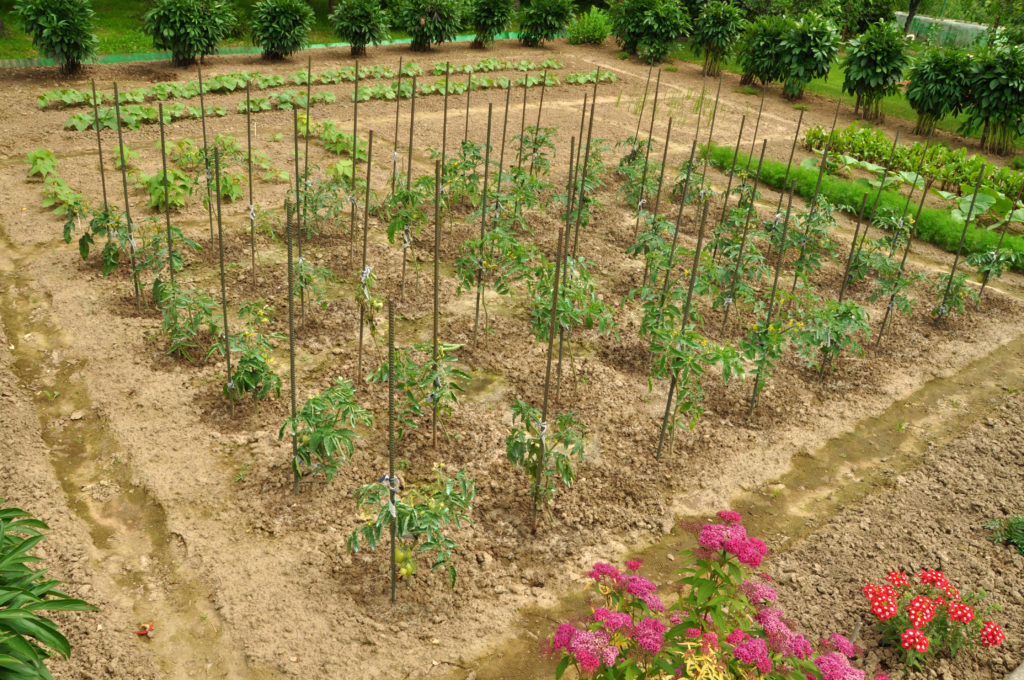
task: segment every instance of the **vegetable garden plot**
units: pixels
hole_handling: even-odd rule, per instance
[[[55,245],[29,273],[56,297],[52,315],[78,331],[66,350],[81,356],[109,351],[96,329],[109,325],[127,352],[104,379],[90,366],[98,403],[120,404],[129,399],[118,384],[139,384],[132,398],[167,410],[142,425],[119,412],[111,416],[118,434],[130,440],[131,465],[168,507],[176,525],[209,547],[207,571],[228,627],[250,626],[242,644],[254,667],[316,674],[376,649],[367,663],[381,676],[412,662],[390,656],[377,630],[396,626],[399,643],[424,651],[436,648],[419,634],[429,625],[445,658],[523,602],[551,598],[571,583],[573,568],[613,541],[641,542],[660,532],[685,504],[727,495],[744,473],[743,457],[757,448],[766,475],[785,466],[791,442],[830,434],[822,415],[833,410],[847,421],[886,403],[936,366],[951,362],[966,343],[980,349],[1009,335],[1016,304],[998,295],[935,332],[927,322],[926,287],[910,284],[917,309],[887,330],[882,355],[859,358],[848,344],[826,360],[840,334],[867,346],[857,316],[826,302],[838,299],[848,244],[833,233],[825,214],[794,201],[787,235],[773,217],[778,198],[737,175],[728,204],[716,196],[729,179],[698,164],[692,169],[673,267],[667,267],[680,201],[667,193],[683,173],[696,127],[699,76],[663,73],[658,116],[650,127],[653,92],[637,125],[646,69],[616,62],[620,81],[599,84],[586,159],[570,165],[570,137],[586,137],[579,104],[593,86],[555,87],[534,88],[512,89],[503,173],[495,165],[506,92],[472,91],[467,143],[458,140],[465,123],[461,97],[449,102],[445,205],[441,215],[439,302],[444,353],[469,379],[441,373],[427,333],[433,290],[433,156],[442,136],[444,97],[416,98],[415,126],[410,125],[412,100],[400,102],[398,148],[392,146],[398,100],[361,102],[354,136],[348,98],[312,108],[306,120],[289,111],[257,115],[253,146],[267,161],[256,173],[253,219],[247,206],[246,117],[234,110],[208,122],[210,143],[223,159],[209,201],[199,122],[169,125],[169,174],[179,170],[181,205],[171,212],[172,247],[165,249],[160,181],[137,181],[161,172],[157,129],[122,131],[139,178],[128,176],[134,233],[92,230],[68,190],[90,209],[100,204],[93,132],[64,132],[67,150],[53,149],[61,184],[24,178],[28,165],[4,170],[26,208],[48,191],[64,214],[57,220],[32,207],[4,226],[17,248],[35,242]],[[375,300],[394,299],[400,316],[396,340],[408,369],[397,399],[406,421],[398,455],[402,502],[428,508],[451,479],[464,499],[471,495],[458,476],[476,483],[469,526],[452,533],[457,584],[453,592],[430,551],[406,566],[395,611],[387,613],[388,563],[383,551],[348,553],[346,539],[363,526],[350,490],[376,484],[384,472],[382,423],[387,389],[364,379],[383,363],[385,322]],[[223,333],[218,307],[227,300],[233,360],[287,379],[286,314],[285,243],[289,231],[309,270],[292,289],[306,301],[305,324],[295,315],[297,407],[318,400],[374,414],[374,429],[352,419],[352,454],[342,442],[330,484],[303,478],[298,497],[291,495],[290,438],[276,439],[289,412],[288,397],[274,398],[273,380],[253,380],[249,391],[225,393],[225,365],[205,355]],[[543,395],[547,339],[563,345],[562,387],[545,430],[528,407],[518,408],[516,451],[544,450],[560,429],[553,415],[570,412],[586,430],[571,489],[558,468],[553,505],[542,504],[536,537],[530,533],[531,481],[506,460],[517,398],[536,409]],[[121,255],[109,274],[59,241],[66,221],[73,241],[86,232]],[[785,161],[795,129],[782,110],[769,109],[760,129],[769,139],[769,156]],[[224,215],[225,296],[210,248],[207,205],[219,195]],[[791,338],[797,346],[774,357],[753,421],[748,419],[752,363]],[[881,264],[851,286],[849,297],[877,327],[885,302],[871,302]],[[725,87],[712,140],[732,145],[746,102],[734,103]],[[786,285],[798,271],[796,291],[776,303],[774,321],[767,321],[768,269],[779,261]],[[671,376],[688,372],[669,407],[671,445],[654,461]],[[286,195],[303,176],[307,140],[310,169],[290,231],[281,210]],[[489,209],[481,210],[488,104],[493,108]],[[70,304],[77,294],[56,284],[68,277],[96,296],[88,317]],[[123,192],[110,155],[119,145],[104,131],[109,203]],[[135,312],[126,261],[133,252],[141,262],[142,312]],[[359,310],[370,318],[362,376],[356,372]],[[349,252],[364,215],[369,215],[365,266]],[[565,272],[553,326],[541,313],[554,295],[555,263]],[[447,405],[436,451],[431,444],[432,405],[443,398]],[[478,279],[488,312],[473,343],[475,285]],[[195,446],[174,447],[172,421],[189,423]],[[179,331],[193,347],[192,360],[165,355]],[[633,209],[663,181],[659,215]],[[320,658],[306,646],[311,625],[334,651]],[[223,523],[218,527],[173,503],[182,496]],[[602,69],[569,53],[558,56],[573,73]],[[170,253],[181,259],[173,290],[162,286]],[[567,260],[557,245],[568,221],[577,246]],[[867,251],[888,254],[885,234],[873,225]],[[369,182],[360,142],[376,132]],[[354,645],[337,623],[344,614],[358,622]],[[292,602],[280,600],[290,581],[309,584]],[[230,569],[240,561],[256,592],[242,587]],[[889,364],[913,365],[911,377],[892,381]],[[660,159],[669,115],[673,117],[673,147]],[[701,113],[701,144],[709,130],[710,96]],[[192,483],[169,473],[178,466],[197,470]],[[248,225],[256,226],[255,272],[252,268]],[[57,129],[66,114],[36,113]],[[328,394],[340,376],[356,390]],[[148,299],[155,287],[169,298],[158,308]],[[230,535],[246,536],[230,553],[224,550]],[[668,478],[706,480],[701,490]],[[724,330],[719,321],[724,307],[733,309]],[[410,530],[406,549],[423,545]],[[653,127],[650,144],[635,132]],[[403,190],[391,193],[394,168]],[[703,214],[704,245],[695,253]],[[926,348],[925,332],[940,342]]]

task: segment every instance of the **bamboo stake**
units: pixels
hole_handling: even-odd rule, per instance
[[[229,413],[232,418],[235,395],[235,387],[232,379],[231,364],[231,337],[229,331],[228,310],[227,310],[223,236],[222,223],[221,196],[218,190],[217,195],[217,226],[219,257],[220,280],[222,297],[222,306],[224,341],[227,378],[227,391],[229,395]],[[219,188],[220,184],[220,173],[219,150],[215,148],[214,153],[215,178]]]
[[[468,132],[470,116],[470,98],[472,86],[472,72],[467,73],[466,100],[465,131],[464,132],[463,143],[468,142]]]
[[[129,250],[136,307],[140,304],[140,286],[135,254],[136,248],[130,210],[126,172],[126,165],[119,103],[118,86],[115,81],[114,86],[115,111],[121,170],[126,221],[129,240]]]
[[[440,161],[435,161],[434,229],[433,286],[433,318],[432,341],[432,360],[434,364],[434,370],[437,371],[440,357],[438,341],[439,329],[439,268],[441,220],[440,215],[442,170]],[[437,448],[437,426],[439,401],[435,393],[432,405],[432,420],[431,435],[433,448]],[[435,388],[439,386],[435,384]]]
[[[249,203],[250,241],[251,267],[251,280],[253,292],[256,288],[255,264],[255,243],[256,221],[254,198],[254,188],[252,174],[252,130],[250,101],[251,93],[251,80],[246,83],[246,112],[247,134],[247,156]]]
[[[476,345],[480,307],[483,294],[482,289],[484,254],[484,242],[486,231],[487,201],[487,192],[489,179],[491,126],[492,118],[492,104],[488,104],[487,133],[487,139],[485,151],[485,171],[483,183],[483,191],[481,197],[480,249],[478,254],[476,305],[473,330],[472,343]]]
[[[726,327],[730,308],[735,301],[736,292],[739,280],[742,275],[743,256],[749,232],[749,224],[755,212],[755,206],[759,184],[759,178],[766,150],[767,138],[763,142],[750,202],[744,224],[740,245],[737,256],[736,266],[733,273],[729,295],[724,304],[722,327],[723,333]]]
[[[665,144],[663,151],[662,164],[661,171],[659,177],[658,188],[655,197],[654,209],[651,214],[654,218],[653,222],[652,231],[659,229],[658,214],[658,209],[663,182],[672,128],[673,120],[671,116],[668,121]],[[650,259],[648,256],[645,260],[644,272],[641,281],[641,287],[646,287],[648,279],[650,264]]]
[[[504,114],[498,170],[497,171],[497,181],[496,196],[500,201],[501,191],[501,186],[503,174],[506,139],[509,109],[511,93],[511,84],[506,90],[506,98]]]
[[[569,170],[569,177],[567,188],[566,236],[567,238],[571,229],[572,219],[572,207],[575,189],[573,162],[576,154],[575,143],[575,138],[571,138],[570,143]],[[556,387],[556,393],[555,397],[556,403],[560,398],[560,389],[562,369],[562,349],[564,338],[564,329],[562,324],[559,320],[558,324],[559,346],[559,353],[557,366]],[[565,260],[564,264],[567,278],[569,265],[568,248],[566,244],[565,254],[560,257]],[[549,329],[549,340],[553,339],[555,319],[553,315]]]
[[[102,149],[101,126],[98,114],[97,94],[94,78],[91,82],[92,88],[94,120],[94,125],[97,133],[98,155],[103,201],[104,212],[108,212],[108,200]],[[161,115],[161,124],[163,119]]]
[[[301,208],[304,202],[303,194],[300,188],[301,177],[300,175],[298,145],[299,130],[297,118],[297,108],[293,107],[293,124],[295,179],[295,214],[294,225],[297,235],[297,248],[299,263],[303,262],[301,229],[302,225],[301,218]],[[304,289],[300,284],[299,291],[301,324],[304,328]]]
[[[369,214],[372,159],[374,132],[370,129],[369,136],[366,183],[366,193],[364,205],[362,240],[361,278],[365,286],[366,281],[370,273],[367,268],[367,261],[368,219]],[[365,306],[360,304],[360,314],[357,369],[357,379],[362,377],[362,364],[365,311]],[[369,303],[369,295],[364,292],[365,303]]]
[[[760,102],[751,144],[751,148],[748,159],[746,170],[749,170],[750,165],[753,156],[756,143],[756,140],[759,129],[759,125],[762,115],[764,102],[765,100],[766,87],[762,83]]]
[[[160,143],[163,178],[164,207],[166,232],[168,252],[168,265],[169,281],[173,286],[174,280],[173,252],[173,243],[170,219],[169,196],[166,155],[165,138],[165,130],[162,103],[158,103],[158,113],[160,129]]]
[[[395,331],[394,310],[393,302],[389,299],[388,304],[388,433],[389,468],[388,484],[389,490],[389,508],[391,508],[390,535],[391,599],[392,604],[396,601],[397,571],[396,549],[397,545],[397,517],[394,509],[396,505],[396,493],[398,485],[395,474],[395,462],[396,452],[395,429],[394,357],[395,353],[394,340]]]
[[[197,62],[200,104],[202,133],[203,139],[203,150],[206,178],[207,200],[207,209],[209,221],[210,239],[211,247],[213,244],[214,237],[213,224],[213,198],[210,184],[212,179],[211,172],[206,122],[204,92],[202,75],[201,58]],[[220,187],[216,189],[219,194]]]
[[[291,205],[286,197],[284,206],[286,221],[287,277],[287,288],[289,356],[290,405],[293,422],[297,415],[296,396],[295,337],[293,285],[294,281],[293,252],[293,232],[294,224]],[[299,477],[297,466],[298,453],[297,438],[294,425],[292,429],[293,493],[298,495]]]
[[[741,119],[741,123],[738,137],[729,174],[726,191],[723,198],[723,203],[719,219],[714,231],[715,244],[712,251],[712,258],[717,261],[718,247],[718,239],[726,216],[731,189],[736,170],[736,166],[742,138],[746,115],[744,114]]]
[[[999,254],[1010,222],[1014,212],[1016,211],[1018,204],[1024,196],[1024,185],[1023,183],[1021,189],[1016,199],[1012,202],[1009,215],[1003,224],[998,242],[993,255],[995,261],[998,261]],[[991,272],[986,272],[983,277],[982,284],[976,304],[976,309],[980,308],[981,299],[990,280]]]
[[[533,144],[529,172],[528,174],[532,177],[534,170],[538,147],[537,136],[539,135],[543,106],[546,89],[547,73],[547,68],[543,73],[540,96],[537,114],[537,120],[533,137]]]
[[[578,250],[579,234],[582,224],[582,218],[585,202],[587,200],[586,191],[586,183],[589,172],[589,161],[593,128],[594,114],[596,110],[596,96],[591,105],[589,117],[587,137],[585,144],[584,158],[582,166],[582,170],[581,177],[579,181],[579,191],[577,199],[575,202],[577,208],[576,213],[576,219],[575,232],[573,236],[573,257],[576,257]],[[568,243],[569,233],[567,230],[565,247],[568,249]],[[579,152],[577,149],[577,157]]]
[[[350,268],[353,260],[353,253],[357,215],[356,184],[356,170],[358,162],[358,111],[359,97],[358,93],[359,85],[359,63],[357,58],[355,64],[354,98],[353,107],[352,161],[352,166],[349,201],[350,205],[350,223],[348,263]],[[308,129],[307,131],[307,145],[308,143]]]
[[[987,167],[984,164],[979,173],[974,192],[965,221],[958,247],[950,273],[938,311],[935,321],[936,326],[947,314],[946,306],[948,302],[949,294],[963,248],[967,230],[974,216],[974,210],[977,196],[980,190]]]
[[[682,216],[686,205],[686,197],[691,177],[691,173],[698,143],[696,137],[692,143],[686,177],[684,183],[681,202],[677,216],[668,260],[666,264],[662,291],[660,297],[659,303],[658,324],[660,322],[667,296],[667,292],[669,280],[674,263],[675,252],[681,227]]]
[[[645,149],[644,161],[641,178],[640,193],[638,203],[636,210],[637,213],[634,228],[633,239],[635,240],[638,233],[640,220],[640,213],[646,201],[644,196],[644,192],[649,164],[649,159],[650,151],[653,140],[653,129],[655,124],[657,107],[660,88],[661,69],[659,69],[657,78],[648,136],[647,143]]]
[[[446,156],[447,150],[447,135],[448,113],[449,82],[450,70],[450,63],[446,61],[445,68],[445,87],[443,101],[443,116],[442,139],[441,161],[442,165],[442,173],[447,172],[447,160]]]
[[[855,254],[860,251],[857,249],[858,237],[864,214],[867,198],[869,192],[865,192],[862,197],[862,202],[859,211],[855,227],[855,231],[851,245],[850,253],[847,259],[838,300],[841,303],[844,298],[846,290],[850,281],[850,273]]]
[[[395,120],[394,146],[392,167],[391,190],[392,195],[395,193],[398,168],[399,123],[401,99],[401,88],[402,74],[403,58],[400,56],[398,71],[396,102]]]

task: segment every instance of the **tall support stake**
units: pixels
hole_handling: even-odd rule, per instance
[[[760,102],[751,144],[751,148],[746,169],[749,170],[750,164],[755,150],[757,134],[758,134],[760,121],[762,116],[766,90],[766,86],[762,85]]]
[[[479,315],[483,294],[482,287],[483,279],[484,243],[486,233],[487,203],[491,144],[492,104],[488,104],[487,133],[485,152],[485,172],[483,182],[483,190],[481,196],[480,250],[478,254],[477,275],[476,307],[475,311],[472,342],[476,345]]]
[[[537,114],[537,120],[533,137],[534,137],[530,163],[529,174],[532,177],[533,176],[538,147],[537,137],[539,134],[543,108],[544,99],[546,90],[547,74],[547,69],[543,71],[540,96]]]
[[[398,169],[398,155],[400,112],[402,95],[401,86],[403,67],[403,58],[400,56],[398,71],[395,118],[394,147],[392,163],[391,194],[395,194]]]
[[[174,284],[174,267],[173,260],[174,256],[172,232],[170,220],[169,193],[167,173],[166,151],[165,140],[165,129],[162,103],[158,103],[158,113],[160,129],[160,143],[163,178],[163,183],[165,223],[167,242],[168,271],[170,284]]]
[[[981,187],[987,167],[984,164],[980,171],[967,215],[965,221],[957,251],[954,260],[938,311],[935,320],[936,326],[947,314],[947,306],[952,283],[955,276],[959,261],[962,252],[967,230],[973,219],[976,199]]]
[[[678,236],[681,229],[682,216],[686,205],[686,197],[688,190],[698,142],[696,136],[692,143],[680,204],[673,233],[673,237],[665,270],[662,289],[659,300],[658,311],[658,323],[660,324],[661,317],[665,306],[670,277],[674,264],[674,258],[678,241]]]
[[[396,601],[397,567],[396,552],[397,542],[397,516],[395,511],[396,503],[397,482],[395,474],[396,443],[395,438],[395,426],[394,361],[395,350],[394,345],[394,303],[389,299],[388,304],[388,433],[389,468],[388,484],[389,490],[389,506],[391,510],[390,531],[391,603]]]
[[[466,96],[466,104],[465,125],[463,143],[468,142],[468,132],[470,116],[470,98],[472,87],[472,72],[467,73]]]
[[[705,165],[709,158],[714,129],[718,111],[723,75],[724,74],[720,74],[718,80],[716,95],[712,109],[709,115],[709,126],[707,142],[705,153]],[[701,175],[700,190],[703,191],[707,172]]]
[[[447,168],[447,134],[448,112],[449,87],[450,73],[450,63],[446,61],[445,68],[445,87],[443,99],[443,115],[442,138],[441,161],[442,173],[442,177]]]
[[[787,164],[786,171],[782,185],[783,188],[780,194],[780,207],[781,205],[781,197],[785,192],[785,187],[789,185],[789,180],[796,147],[797,145],[804,115],[804,110],[801,109],[798,119],[796,130],[794,134],[791,150]]]
[[[756,173],[750,202],[745,220],[736,262],[731,281],[730,292],[724,304],[722,328],[723,333],[726,327],[730,308],[734,302],[739,281],[743,273],[743,257],[748,237],[750,221],[756,212],[755,206],[759,184],[759,178],[766,150],[767,138],[762,142],[762,148]]]
[[[649,68],[646,80],[643,96],[641,100],[636,129],[633,138],[634,142],[633,147],[634,152],[639,149],[636,143],[638,139],[644,111],[646,107],[646,103],[651,79],[653,72],[653,63]],[[659,78],[660,76],[660,68],[659,70]]]
[[[712,250],[712,257],[717,260],[718,248],[718,244],[717,240],[719,236],[726,217],[733,179],[735,175],[738,156],[740,149],[745,122],[746,115],[744,114],[741,119],[741,124],[727,183],[727,188],[723,198],[723,203],[719,219],[714,231],[715,244]]]
[[[576,184],[574,174],[574,156],[576,155],[575,138],[570,139],[569,174],[567,185],[567,202],[565,234],[567,242],[572,226],[572,209]],[[562,370],[562,353],[565,331],[563,324],[559,321],[558,326],[559,348],[556,377],[556,389],[555,400],[560,402],[560,390]],[[568,247],[566,242],[565,253],[561,257],[564,262],[567,277],[569,264]],[[553,336],[555,329],[553,325],[549,327],[549,336]]]
[[[252,133],[251,110],[251,80],[246,83],[246,112],[247,134],[247,164],[248,174],[249,212],[250,242],[251,268],[251,284],[254,292],[256,288],[255,263],[255,245],[256,217],[254,199],[254,190],[252,168]]]
[[[92,99],[94,118],[94,125],[97,135],[98,153],[99,167],[103,199],[103,205],[105,213],[108,209],[107,187],[106,187],[102,148],[101,127],[100,120],[98,114],[98,102],[94,78],[91,82],[92,90]]]
[[[355,65],[355,73],[353,107],[352,165],[349,200],[350,206],[350,223],[349,246],[349,268],[352,264],[357,214],[356,183],[356,170],[358,162],[358,130],[359,78],[359,64],[357,59]]]
[[[1011,204],[1010,213],[1007,218],[1003,223],[998,242],[993,254],[994,261],[997,262],[1006,233],[1013,214],[1017,210],[1017,206],[1021,201],[1024,196],[1024,185],[1023,183],[1021,189],[1017,197]],[[980,308],[980,302],[991,276],[991,272],[986,272],[983,277],[982,284],[976,304],[976,309]]]
[[[442,172],[440,160],[435,162],[434,228],[433,279],[433,317],[432,340],[432,358],[434,370],[436,373],[440,360],[438,339],[439,333],[439,268],[441,219],[440,215],[441,197],[441,180]],[[432,403],[431,437],[433,449],[437,447],[437,425],[439,406],[439,401],[435,393]],[[436,382],[432,387],[439,388]]]
[[[786,239],[792,205],[793,191],[793,184],[790,184],[786,215],[782,227],[781,241],[782,245],[779,249],[777,265],[764,323],[765,329],[769,328],[772,320],[778,286],[779,276],[786,250]],[[758,402],[763,377],[760,365],[756,373],[752,397],[748,413],[748,417],[752,416]]]
[[[690,274],[687,296],[685,303],[679,332],[685,334],[688,326],[693,295],[703,241],[708,210],[708,202],[705,198],[701,217],[693,263]],[[669,417],[673,409],[675,387],[678,381],[678,372],[670,366],[671,375],[669,391],[658,443],[655,459],[659,460],[663,448],[665,436],[668,427]]]
[[[370,130],[369,134],[365,200],[364,205],[362,237],[362,256],[360,268],[364,299],[363,304],[359,305],[360,311],[359,336],[357,366],[357,379],[362,377],[362,366],[363,344],[365,317],[366,310],[365,305],[369,303],[369,294],[366,286],[370,272],[367,266],[367,244],[368,236],[371,175],[374,132]]]
[[[645,150],[643,167],[641,177],[640,195],[636,209],[637,213],[634,228],[633,239],[635,240],[639,230],[640,214],[642,209],[646,202],[644,194],[649,164],[650,151],[653,140],[653,130],[656,119],[656,115],[660,85],[661,69],[659,69],[657,77],[648,136]]]
[[[290,405],[293,422],[297,415],[296,394],[295,334],[293,285],[294,281],[293,242],[294,223],[291,202],[286,198],[284,206],[286,221],[287,281],[287,289],[289,356]],[[292,427],[291,445],[292,443],[293,493],[297,495],[299,486],[297,437],[294,426]]]
[[[302,246],[301,221],[301,207],[304,203],[303,193],[300,187],[302,179],[300,173],[298,146],[299,129],[297,117],[297,109],[293,107],[293,114],[295,182],[295,215],[293,225],[296,232],[297,251],[299,262],[303,262]],[[304,327],[304,289],[300,285],[299,290],[301,323]]]
[[[667,128],[665,142],[661,164],[661,171],[659,175],[658,187],[656,191],[654,206],[651,213],[654,218],[652,232],[658,228],[658,210],[660,203],[660,195],[662,190],[668,151],[670,144],[670,139],[673,120],[670,116]],[[644,287],[647,285],[650,263],[650,259],[645,257],[645,263],[643,275],[641,281],[641,286]]]
[[[582,217],[585,203],[587,199],[585,186],[589,172],[589,162],[594,116],[596,108],[596,96],[590,108],[587,138],[584,143],[582,139],[580,144],[585,144],[584,158],[579,181],[579,192],[575,202],[577,207],[576,214],[576,223],[573,238],[573,257],[576,257],[578,250],[579,234],[582,224]],[[567,230],[565,247],[568,249],[569,232]],[[581,152],[577,150],[577,157]]]
[[[203,140],[203,151],[206,179],[207,209],[209,222],[210,242],[212,247],[214,237],[213,212],[213,198],[211,185],[212,177],[207,133],[204,92],[202,73],[201,61],[201,57],[197,62],[201,120],[201,124]],[[221,187],[217,186],[216,191],[219,193]]]
[[[528,97],[527,77],[524,73],[523,82],[523,103],[521,121],[519,140],[516,165],[518,170],[522,168],[526,113]]]
[[[135,300],[137,307],[140,302],[140,286],[135,254],[136,248],[131,217],[128,193],[124,147],[119,102],[118,86],[115,81],[114,86],[115,110],[121,171],[126,222],[129,239],[129,249]]]
[[[845,296],[845,292],[850,281],[850,273],[855,254],[859,251],[857,247],[860,228],[863,220],[866,203],[869,192],[865,192],[862,197],[862,200],[855,226],[855,231],[844,271],[841,287],[838,298],[838,302],[842,302]]]
[[[229,403],[229,411],[232,418],[235,395],[235,386],[232,379],[231,360],[231,337],[229,331],[229,325],[226,292],[224,253],[222,222],[221,199],[219,190],[217,196],[217,226],[219,257],[220,280],[222,299],[222,314],[227,380],[226,384]],[[220,174],[219,150],[214,148],[214,156],[215,178],[219,187]]]
[[[510,101],[512,88],[510,83],[510,87],[506,89],[506,97],[504,113],[504,120],[503,124],[499,160],[497,175],[497,179],[496,196],[500,197],[501,193],[501,185],[503,172],[508,119]]]

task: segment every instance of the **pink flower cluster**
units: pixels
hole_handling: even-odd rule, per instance
[[[613,582],[615,588],[635,597],[646,605],[652,612],[662,612],[666,610],[660,599],[656,594],[657,586],[644,577],[635,573],[629,574],[620,572],[610,564],[598,562],[594,566],[589,574],[590,578],[599,581],[606,578]],[[635,566],[639,568],[639,562],[634,562]]]
[[[773,664],[769,655],[768,643],[762,638],[748,636],[733,647],[733,656],[740,662],[756,666],[761,674],[766,674],[771,672],[773,668]]]
[[[607,666],[614,666],[618,658],[620,650],[615,646],[610,644],[610,634],[604,630],[589,631],[580,629],[569,623],[564,623],[559,626],[553,638],[553,650],[562,651],[573,655],[581,670],[588,674],[592,674],[603,664]]]
[[[762,610],[755,615],[755,621],[763,628],[768,647],[772,652],[801,659],[805,659],[813,654],[813,645],[800,633],[793,633],[784,620],[781,610],[774,608],[767,608]]]
[[[762,559],[767,553],[767,545],[759,539],[747,536],[746,530],[740,523],[742,519],[738,512],[722,511],[717,514],[727,524],[706,524],[701,527],[698,538],[699,544],[702,548],[712,551],[723,551],[736,555],[739,561],[752,567],[760,566]]]
[[[848,657],[840,651],[836,651],[821,655],[814,660],[814,663],[822,673],[822,680],[864,680],[865,676],[865,672],[854,668],[850,665]],[[813,679],[814,675],[808,674],[808,679]]]
[[[753,582],[745,579],[741,584],[740,589],[750,602],[754,605],[759,605],[777,601],[777,592],[770,586],[762,582]]]

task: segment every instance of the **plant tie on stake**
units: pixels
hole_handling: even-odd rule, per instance
[[[369,295],[367,286],[367,282],[371,273],[371,267],[368,265],[366,265],[363,270],[360,277],[360,282],[365,299],[369,300],[370,296]]]
[[[397,515],[395,503],[397,499],[397,493],[400,488],[400,481],[397,475],[391,476],[385,473],[378,481],[386,486],[389,492],[388,508],[391,517],[396,519]]]

